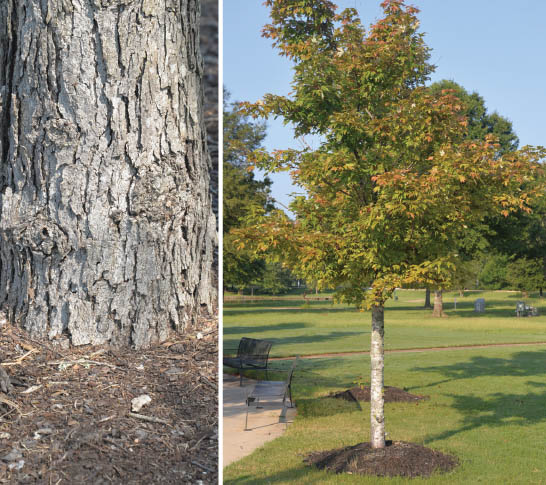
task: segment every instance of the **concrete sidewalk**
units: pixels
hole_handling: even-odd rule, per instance
[[[288,408],[286,418],[280,418],[282,407],[282,401],[264,403],[264,408],[257,408],[251,405],[248,418],[248,425],[249,431],[245,431],[246,398],[254,388],[256,381],[247,378],[243,378],[243,387],[239,386],[239,377],[224,374],[223,379],[223,467],[250,454],[265,443],[278,437],[283,434],[287,427],[293,420],[296,412],[296,408]]]

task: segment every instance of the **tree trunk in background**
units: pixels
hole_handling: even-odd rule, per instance
[[[5,0],[0,5],[0,304],[11,322],[19,324],[35,336],[53,339],[66,335],[74,345],[110,343],[141,348],[166,339],[170,329],[181,331],[198,316],[201,309],[213,310],[218,294],[211,283],[215,228],[209,192],[210,161],[207,154],[202,116],[202,62],[199,50],[199,0],[65,0],[61,1]]]
[[[443,294],[442,290],[435,290],[434,306],[433,313],[432,312],[433,317],[445,317],[448,316],[444,313],[443,308]]]
[[[371,366],[370,400],[371,426],[371,442],[372,448],[385,448],[384,395],[384,306],[374,306],[372,309],[372,327],[370,352]]]
[[[424,309],[432,309],[431,301],[430,297],[430,293],[431,293],[429,288],[426,288],[425,299]]]

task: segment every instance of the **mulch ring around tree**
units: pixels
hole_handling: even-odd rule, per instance
[[[217,402],[218,388],[217,355],[218,321],[202,320],[197,326],[157,347],[140,351],[87,346],[66,349],[66,342],[43,342],[32,339],[22,330],[0,320],[0,363],[12,383],[8,393],[0,392],[0,484],[132,484],[216,484],[218,479],[218,423]],[[144,395],[149,396],[149,402],[139,410],[134,409],[132,400]]]
[[[400,388],[389,386],[384,386],[384,398],[385,402],[413,402],[423,400],[428,400],[430,396],[415,395],[407,392]],[[363,386],[361,387],[357,386],[350,389],[331,394],[328,397],[338,398],[353,402],[356,401],[370,402],[370,386]]]
[[[328,451],[311,453],[303,461],[308,465],[336,473],[358,474],[390,477],[399,476],[412,478],[417,477],[429,477],[432,473],[443,472],[448,472],[458,465],[458,458],[415,444],[398,441],[388,441],[386,447],[381,449],[373,449],[370,443],[362,443],[352,446]]]

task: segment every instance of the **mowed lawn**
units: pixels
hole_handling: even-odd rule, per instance
[[[539,307],[540,317],[519,318],[515,316],[516,302],[522,298],[519,292],[467,292],[462,299],[456,292],[445,292],[444,297],[444,308],[448,318],[433,318],[430,310],[423,309],[425,290],[398,290],[398,300],[392,299],[387,303],[385,313],[385,349],[404,349],[502,343],[546,342],[546,301],[538,298],[525,298],[526,303]],[[348,306],[324,301],[310,301],[307,306],[303,299],[290,298],[285,300],[273,299],[253,300],[234,302],[228,301],[224,304],[223,321],[224,350],[236,348],[240,338],[245,336],[270,340],[274,343],[270,354],[275,357],[327,353],[369,351],[371,312],[362,312]],[[474,312],[474,302],[476,298],[485,298],[486,312],[479,314]]]
[[[386,355],[385,384],[404,388],[411,393],[430,396],[429,400],[412,403],[386,403],[386,428],[389,439],[418,443],[458,457],[460,465],[448,474],[437,474],[425,480],[428,484],[495,483],[525,484],[546,483],[545,439],[546,435],[546,347],[530,346],[523,348],[500,347],[421,353],[399,353]],[[251,455],[224,468],[224,484],[379,484],[422,483],[420,479],[384,478],[330,474],[304,465],[303,460],[307,453],[352,445],[369,440],[369,403],[356,404],[323,397],[334,391],[351,387],[358,375],[369,376],[369,358],[365,354],[341,357],[302,360],[295,375],[294,392],[299,414],[283,436],[258,449]],[[393,318],[392,326],[401,327],[402,321]],[[274,364],[286,367],[290,362],[281,361]],[[445,320],[445,326],[457,320],[461,318]],[[462,332],[470,335],[470,329],[460,328]],[[481,324],[486,318],[471,319]],[[529,325],[526,320],[519,325]]]

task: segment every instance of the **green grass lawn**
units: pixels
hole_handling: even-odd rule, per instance
[[[435,475],[425,481],[430,484],[493,483],[527,484],[546,483],[545,441],[546,437],[546,348],[538,346],[530,346],[523,349],[495,348],[419,353],[400,353],[386,355],[385,384],[404,388],[411,393],[429,395],[431,400],[415,403],[386,403],[386,427],[389,439],[413,442],[457,456],[461,464],[448,474]],[[350,445],[369,440],[369,404],[363,402],[359,408],[353,403],[321,398],[336,390],[342,390],[352,386],[358,375],[369,376],[369,359],[366,355],[302,360],[295,373],[294,391],[299,414],[283,436],[267,444],[250,455],[224,469],[224,484],[379,484],[420,483],[420,479],[406,480],[399,478],[383,479],[350,475],[335,475],[304,466],[302,461],[307,453]],[[467,318],[478,323],[484,334],[488,321],[509,321],[509,316]],[[463,335],[471,335],[472,326],[463,327],[462,317],[443,319],[443,325],[458,324]],[[520,323],[512,319],[517,325],[544,325],[544,320],[526,319]],[[403,326],[403,318],[392,316],[392,326]],[[418,338],[407,332],[412,342]],[[289,366],[284,360],[275,365]],[[501,333],[510,329],[506,324]],[[394,309],[390,314],[399,315]]]
[[[467,292],[463,299],[455,292],[444,293],[444,307],[448,318],[432,318],[430,310],[423,310],[424,290],[405,290],[397,292],[399,299],[387,302],[385,313],[385,349],[404,349],[497,343],[546,342],[546,300],[535,298],[525,298],[526,302],[538,307],[541,317],[515,318],[516,301],[522,298],[517,292]],[[311,301],[306,305],[304,299],[292,298],[284,300],[274,299],[227,301],[224,305],[223,332],[225,349],[236,348],[239,340],[243,336],[267,339],[274,342],[270,356],[285,356],[317,354],[332,352],[353,352],[369,350],[370,312],[360,312],[348,306],[324,301]],[[481,315],[474,312],[474,300],[479,297],[486,299],[486,312]],[[454,309],[454,298],[458,300]]]

